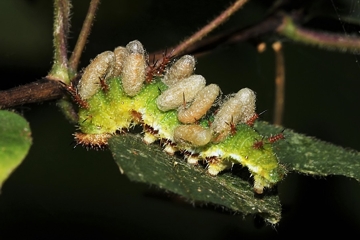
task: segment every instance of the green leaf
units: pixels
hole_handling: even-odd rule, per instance
[[[120,168],[131,180],[153,184],[161,188],[178,194],[190,200],[198,201],[220,205],[237,212],[241,212],[245,214],[259,214],[271,223],[277,223],[281,217],[281,205],[277,195],[264,195],[261,199],[255,196],[251,184],[232,173],[226,172],[214,177],[208,176],[202,166],[192,166],[186,163],[183,159],[165,154],[157,144],[145,145],[140,136],[128,134],[123,136],[117,136],[110,139],[109,143],[113,156]],[[283,132],[285,139],[274,143],[274,149],[281,163],[285,165],[288,170],[317,176],[340,175],[360,179],[360,153],[346,149],[292,131],[263,122],[256,122],[255,127],[262,135],[269,136]]]
[[[31,145],[32,141],[30,128],[28,122],[22,117],[15,113],[7,111],[1,110],[0,113],[0,173],[0,188],[8,177],[23,160],[27,154]]]
[[[203,167],[189,165],[183,159],[166,154],[162,151],[160,146],[155,144],[148,145],[144,144],[141,137],[131,134],[127,134],[123,136],[112,137],[109,142],[110,149],[121,171],[125,173],[131,180],[155,185],[161,188],[178,194],[192,201],[198,201],[206,203],[211,203],[223,206],[234,211],[246,214],[259,214],[269,222],[274,224],[280,221],[281,215],[281,206],[278,196],[273,195],[269,196],[266,195],[261,198],[254,196],[253,188],[249,182],[233,175],[230,173],[222,173],[215,177],[208,175]]]
[[[335,175],[342,175],[348,177],[354,178],[359,181],[360,179],[360,153],[356,151],[340,147],[317,139],[293,132],[292,130],[286,129],[283,133],[285,137],[285,140],[279,141],[274,144],[274,151],[277,155],[281,163],[285,165],[287,169],[307,174],[320,176]],[[281,132],[285,128],[281,127],[276,127],[265,122],[257,122],[254,128],[264,135],[273,135]]]

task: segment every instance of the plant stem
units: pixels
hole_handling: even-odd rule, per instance
[[[199,41],[195,43],[183,50],[182,54],[190,54],[199,57],[203,55],[220,46],[235,44],[241,42],[254,38],[265,35],[265,34],[275,32],[278,27],[282,24],[282,16],[277,15],[272,15],[258,23],[244,28],[240,28],[234,29],[224,32],[218,34]],[[154,55],[154,61],[161,61],[163,56],[164,50],[160,50],[156,52],[149,55]]]
[[[233,14],[243,6],[248,0],[238,0],[228,8],[208,24],[187,39],[176,47],[175,48],[173,52],[173,55],[178,55],[182,53],[183,53],[183,51],[191,46],[196,42],[200,40],[205,36],[216,28],[223,23]]]
[[[67,48],[67,40],[69,29],[69,25],[70,11],[71,5],[69,0],[54,0],[54,25],[53,34],[54,56],[54,62],[51,70],[48,76],[49,79],[54,80],[61,81],[65,83],[69,83],[68,67]]]
[[[51,100],[58,99],[64,95],[64,90],[59,82],[60,81],[52,81],[47,79],[43,79],[38,81],[30,83],[31,84],[24,85],[4,91],[0,91],[0,109],[9,108],[24,104],[47,101]]]
[[[281,18],[274,16],[272,16],[255,25],[225,33],[221,33],[205,40],[195,43],[189,48],[184,50],[186,54],[193,54],[196,56],[200,56],[222,44],[233,44],[240,41],[245,41],[252,38],[264,35],[269,32],[273,32],[281,23]],[[38,102],[42,102],[55,99],[59,99],[65,95],[65,91],[60,90],[58,84],[50,84],[49,81],[38,81],[33,83],[32,83],[0,92],[0,108],[6,108],[15,107],[22,104]],[[154,53],[150,53],[150,55],[155,55],[155,59],[162,60],[164,50]],[[65,115],[69,114],[73,111],[69,108],[67,112],[63,110]],[[47,76],[47,80],[59,80],[57,79],[51,79],[53,76]],[[30,89],[34,94],[30,97],[28,96]],[[65,108],[62,105],[61,108]]]
[[[290,16],[286,16],[284,19],[283,24],[276,30],[281,34],[295,41],[315,46],[329,50],[335,50],[345,52],[360,53],[360,38],[358,37],[350,36],[342,34],[329,33],[316,31],[300,27],[301,26],[296,25]]]
[[[276,70],[275,85],[275,94],[274,111],[274,115],[273,124],[278,125],[282,125],[283,114],[284,110],[285,94],[285,76],[284,55],[282,49],[282,44],[279,42],[275,42],[272,46],[273,49],[275,53]]]
[[[91,30],[92,25],[95,18],[95,15],[100,1],[98,0],[91,0],[87,14],[85,19],[80,33],[76,44],[73,52],[70,58],[69,62],[69,66],[71,74],[71,75],[75,75],[76,73],[80,58],[86,43]]]

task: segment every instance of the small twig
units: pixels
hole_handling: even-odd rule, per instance
[[[54,39],[54,61],[66,67],[68,62],[67,55],[67,38],[69,30],[69,24],[70,8],[71,6],[68,0],[56,0],[55,3],[54,10],[55,8],[54,17],[55,17],[54,22],[54,31],[53,35]]]
[[[276,125],[282,125],[283,114],[284,110],[285,94],[285,74],[284,57],[282,49],[282,44],[279,42],[275,42],[272,46],[273,49],[275,53],[276,70],[275,87],[275,91],[274,112],[274,116],[273,123]]]
[[[196,42],[200,40],[205,36],[216,28],[223,23],[233,14],[243,6],[248,0],[238,0],[218,16],[212,21],[187,39],[176,47],[175,48],[173,52],[173,55],[178,55],[183,53],[183,51],[191,46]]]
[[[92,25],[95,18],[95,15],[100,1],[98,0],[91,0],[87,14],[85,19],[80,33],[76,44],[73,52],[70,58],[69,63],[69,67],[72,74],[76,73],[80,58],[86,43],[91,30]]]
[[[295,24],[291,16],[285,16],[282,25],[276,30],[281,34],[295,41],[315,46],[329,50],[334,50],[344,52],[360,53],[360,38],[358,37],[341,34],[332,33],[316,31],[304,28],[299,26]]]
[[[54,53],[54,57],[53,61],[54,61],[52,68],[49,74],[49,79],[57,80],[62,81],[66,83],[69,82],[69,77],[67,71],[68,64],[67,51],[67,39],[69,31],[69,25],[70,11],[71,5],[69,0],[55,0],[54,5],[54,22],[53,37]]]
[[[189,54],[199,57],[207,53],[216,48],[221,46],[235,44],[241,42],[264,35],[268,33],[274,32],[282,24],[283,16],[275,15],[270,16],[262,21],[254,25],[244,28],[239,28],[217,34],[217,35],[207,38],[195,43],[187,48],[183,50],[182,54]],[[154,61],[159,61],[162,59],[164,50],[161,50],[154,53]]]
[[[76,124],[78,121],[78,117],[77,110],[74,106],[74,104],[65,97],[66,98],[63,98],[58,101],[57,102],[57,106],[61,109],[65,116],[69,121],[70,122]]]

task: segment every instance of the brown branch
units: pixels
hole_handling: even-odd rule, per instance
[[[282,49],[282,44],[279,42],[275,42],[272,46],[273,49],[275,53],[276,71],[275,86],[276,92],[275,90],[274,112],[274,116],[273,123],[276,125],[282,125],[283,114],[284,110],[285,94],[285,74],[284,57]]]
[[[4,91],[0,91],[0,109],[9,108],[25,104],[31,103],[42,102],[61,98],[65,93],[64,88],[62,87],[60,82],[46,79],[42,79],[34,82]]]
[[[233,14],[243,6],[248,0],[238,0],[218,16],[212,21],[197,32],[180,44],[176,47],[174,49],[173,54],[176,55],[182,54],[184,50],[188,48],[194,44],[196,42],[200,40],[205,36],[212,31],[217,27],[223,23]]]
[[[70,58],[69,63],[70,70],[73,74],[77,72],[77,69],[81,55],[86,44],[88,36],[89,36],[93,22],[95,18],[95,14],[98,7],[100,1],[98,0],[91,0],[87,14],[85,19],[80,33],[76,44],[73,52]]]
[[[239,28],[227,31],[208,38],[202,40],[183,50],[182,54],[189,54],[199,57],[205,54],[218,47],[226,45],[231,45],[261,36],[266,34],[275,32],[278,27],[283,23],[283,16],[275,14],[270,16],[262,21],[254,25],[244,28]],[[160,61],[163,56],[164,50],[160,50],[153,53],[155,60]]]

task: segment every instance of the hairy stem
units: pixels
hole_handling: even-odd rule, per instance
[[[350,36],[342,34],[329,33],[316,31],[308,29],[303,28],[295,24],[290,16],[286,16],[284,19],[283,24],[276,30],[281,34],[295,41],[315,46],[329,50],[335,50],[345,52],[360,53],[360,38],[358,37]]]
[[[196,42],[200,40],[205,36],[216,28],[223,23],[233,14],[243,6],[247,1],[248,0],[238,0],[228,8],[208,24],[187,39],[176,47],[175,48],[173,52],[174,55],[178,55],[183,53],[184,50],[191,46]]]
[[[272,15],[258,23],[245,28],[239,28],[224,32],[218,34],[199,41],[190,46],[183,50],[182,54],[189,54],[199,57],[203,55],[220,46],[227,45],[235,44],[241,42],[267,34],[275,31],[282,23],[282,16],[277,15]],[[161,61],[164,51],[163,49],[152,54],[155,61]]]
[[[69,67],[72,75],[76,74],[80,58],[86,43],[91,30],[92,25],[95,18],[95,16],[100,0],[91,0],[87,14],[85,19],[80,33],[76,44],[73,52],[70,58],[69,63]]]
[[[51,100],[58,99],[64,95],[64,91],[62,85],[57,81],[51,81],[47,79],[43,79],[38,81],[30,83],[31,84],[24,85],[4,91],[0,91],[0,109],[9,108],[24,104],[47,101]]]
[[[53,61],[54,61],[52,68],[48,76],[52,80],[61,81],[65,83],[69,83],[68,67],[67,48],[67,39],[69,31],[69,26],[70,12],[71,4],[69,0],[54,0],[54,22],[53,37],[54,53],[54,57]]]

